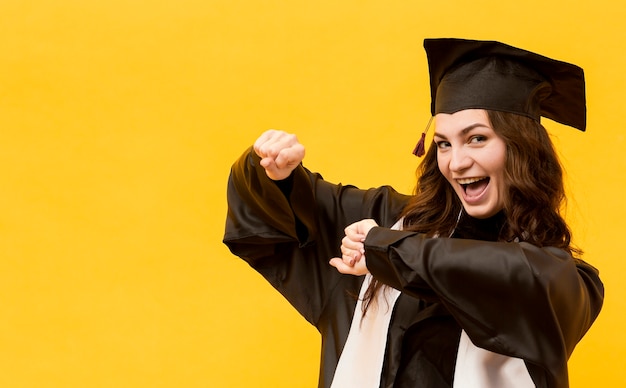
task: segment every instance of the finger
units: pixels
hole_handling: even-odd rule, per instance
[[[346,235],[355,240],[364,241],[367,235],[372,228],[378,225],[375,220],[371,219],[364,219],[354,223],[345,228],[344,231]]]
[[[353,267],[346,265],[342,259],[340,258],[332,258],[329,262],[330,265],[334,267],[338,270],[338,272],[345,274],[356,274]]]
[[[296,167],[302,160],[304,156],[304,147],[300,143],[296,143],[280,150],[276,156],[275,161],[277,168],[282,169],[292,169]]]
[[[305,153],[305,149],[303,145],[299,143],[296,136],[282,131],[272,130],[268,130],[261,135],[254,144],[256,154],[261,158],[260,165],[266,170],[266,174],[273,180],[281,180],[287,178],[297,166],[301,163]]]
[[[354,262],[358,262],[363,254],[358,250],[353,250],[343,246],[341,247],[342,257],[346,263],[346,264],[350,265],[354,265]]]
[[[349,239],[353,241],[359,242],[363,242],[365,239],[365,235],[359,231],[360,227],[358,222],[353,224],[352,224],[345,228],[344,232]]]
[[[253,146],[254,150],[261,158],[268,157],[275,158],[277,153],[281,149],[276,145],[279,144],[286,133],[281,131],[271,129],[264,132],[255,142]]]
[[[344,264],[351,267],[354,266],[357,261],[357,258],[352,255],[348,254],[346,255],[342,255],[342,260]]]
[[[346,265],[353,266],[354,264],[361,257],[357,257],[357,252],[348,249],[342,246],[341,251],[342,253],[341,258]]]
[[[276,168],[275,165],[274,159],[270,157],[262,157],[260,163],[260,165],[266,169],[271,168]]]
[[[253,148],[257,154],[261,157],[265,157],[264,152],[262,152],[263,147],[269,142],[269,143],[273,142],[273,138],[277,136],[279,131],[271,129],[262,133],[259,137],[255,142],[253,146]]]
[[[348,266],[344,263],[342,259],[338,258],[332,258],[329,262],[329,264],[337,269],[339,273],[354,275],[358,276],[367,274],[369,272],[365,263],[365,260],[360,261],[358,264],[352,267]]]
[[[257,151],[261,157],[271,157],[276,159],[283,150],[288,150],[294,146],[294,145],[299,144],[296,135],[287,133],[283,131],[273,131],[269,136],[264,142],[260,144]]]
[[[260,164],[266,171],[267,175],[271,177],[275,176],[277,175],[279,170],[275,163],[274,159],[270,157],[266,157],[262,159],[261,158]]]
[[[347,236],[342,239],[342,247],[344,247],[348,249],[364,253],[364,244],[359,240],[356,241],[351,238]]]
[[[273,159],[269,158],[263,159],[267,162],[260,165],[264,168],[267,176],[271,179],[277,181],[285,179],[290,175],[292,170],[286,169],[281,169],[277,167]]]

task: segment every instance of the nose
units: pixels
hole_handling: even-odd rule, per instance
[[[471,158],[463,147],[454,147],[452,150],[449,165],[450,170],[454,172],[461,172],[467,169],[471,166],[473,162]]]

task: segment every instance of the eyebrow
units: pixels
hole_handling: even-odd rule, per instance
[[[466,135],[469,132],[477,128],[481,127],[486,128],[491,128],[485,124],[481,123],[476,123],[471,125],[470,125],[463,129],[461,132],[462,135]],[[439,137],[445,139],[447,139],[447,137],[435,131],[434,135],[435,137]]]

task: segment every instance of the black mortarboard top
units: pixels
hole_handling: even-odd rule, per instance
[[[483,41],[447,38],[425,39],[424,44],[428,60],[431,90],[431,112],[432,116],[438,113],[452,113],[465,109],[484,109],[513,113],[529,117],[537,121],[543,116],[563,124],[585,131],[586,125],[586,107],[584,73],[580,67],[494,41]],[[413,153],[419,156],[424,154],[424,132]]]
[[[539,121],[542,116],[583,131],[586,127],[586,110],[584,72],[580,67],[494,41],[481,41],[446,38],[442,39],[425,39],[424,43],[429,65],[431,90],[431,113],[453,113],[460,110],[472,108],[494,110],[520,114]]]

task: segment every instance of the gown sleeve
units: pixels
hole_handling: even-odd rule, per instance
[[[604,288],[595,268],[559,249],[550,247],[540,248],[527,243],[478,241],[469,239],[427,238],[422,234],[376,227],[370,231],[365,241],[367,266],[373,276],[384,283],[414,296],[438,300],[448,309],[476,346],[501,354],[524,359],[536,386],[567,387],[567,361],[575,346],[589,328],[599,313],[603,302]]]
[[[320,175],[309,171],[301,165],[295,169],[287,182],[274,182],[267,177],[255,152],[250,147],[232,166],[227,189],[228,211],[225,230],[224,241],[232,253],[242,258],[269,281],[307,320],[318,327],[325,309],[331,303],[335,303],[333,308],[338,313],[342,310],[346,317],[332,317],[337,321],[344,319],[349,325],[356,300],[344,297],[347,291],[357,295],[363,277],[340,275],[327,261],[339,255],[345,226],[364,218],[372,218],[382,225],[391,226],[397,218],[408,198],[389,187],[361,190],[351,186],[337,185],[326,182]],[[343,300],[344,306],[337,307],[338,300]]]

